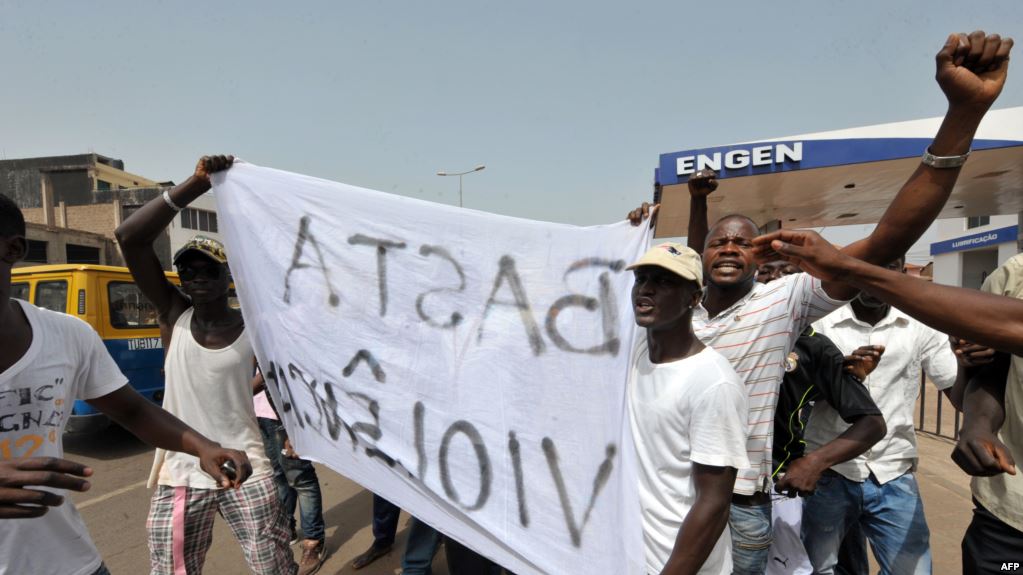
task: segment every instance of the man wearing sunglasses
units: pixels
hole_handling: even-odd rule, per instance
[[[213,440],[246,453],[253,469],[251,478],[238,489],[223,489],[200,471],[195,457],[158,449],[149,481],[150,486],[156,485],[147,522],[153,575],[202,572],[205,555],[212,541],[213,518],[218,512],[227,522],[242,547],[248,566],[255,574],[294,575],[299,570],[289,546],[290,530],[273,481],[271,464],[266,457],[253,406],[251,380],[255,356],[240,312],[228,305],[229,277],[226,253],[220,241],[197,235],[175,254],[174,262],[181,280],[180,290],[168,281],[153,248],[155,240],[184,207],[210,189],[209,174],[231,167],[233,156],[201,157],[191,178],[140,208],[115,231],[124,257],[139,288],[158,310],[161,335],[166,352],[164,408]]]

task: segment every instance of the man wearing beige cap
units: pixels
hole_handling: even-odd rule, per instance
[[[645,337],[638,338],[628,392],[630,424],[637,457],[647,573],[677,573],[726,574],[732,573],[731,540],[724,530],[728,522],[731,495],[738,470],[749,466],[745,447],[747,431],[747,402],[745,389],[729,362],[714,350],[703,345],[692,330],[692,315],[702,298],[702,261],[695,251],[678,243],[664,243],[649,250],[641,259],[629,267],[636,277],[631,296],[637,325],[646,329]]]

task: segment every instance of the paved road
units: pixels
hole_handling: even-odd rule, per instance
[[[121,429],[112,428],[95,435],[65,438],[66,457],[92,466],[95,472],[92,490],[74,496],[74,500],[89,529],[91,534],[113,575],[143,575],[149,572],[148,553],[145,524],[151,492],[144,486],[152,460],[152,450]],[[369,567],[357,572],[350,567],[352,558],[367,548],[373,539],[370,528],[372,495],[356,484],[327,469],[319,468],[327,533],[327,550],[331,554],[320,573],[327,574],[393,575],[400,572],[400,554],[403,547],[408,518],[403,515],[395,550]],[[240,550],[226,524],[218,517],[215,525],[213,543],[207,558],[205,572],[228,575],[248,573]],[[434,561],[434,574],[448,575],[442,551]],[[297,560],[300,547],[295,546]]]
[[[75,495],[74,499],[100,551],[114,575],[136,575],[148,573],[148,552],[145,526],[150,492],[145,487],[153,451],[122,430],[114,428],[96,435],[65,439],[66,457],[89,464],[96,471],[90,492]],[[940,574],[961,572],[959,543],[971,515],[969,481],[948,458],[953,444],[947,440],[923,435],[919,438],[921,461],[918,478],[931,532],[934,572]],[[372,495],[356,484],[327,469],[319,468],[327,527],[327,546],[330,556],[320,574],[352,574],[351,559],[368,547],[372,539],[370,527]],[[238,546],[224,522],[218,517],[214,531],[214,542],[207,559],[206,572],[227,575],[248,573]],[[400,572],[400,553],[403,548],[407,519],[404,515],[394,552],[358,573],[362,575],[392,575]],[[435,560],[434,574],[444,575],[448,573],[442,551]]]

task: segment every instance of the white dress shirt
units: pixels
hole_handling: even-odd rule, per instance
[[[914,469],[918,459],[914,428],[914,409],[924,372],[940,391],[956,383],[957,363],[946,335],[926,326],[893,307],[885,318],[873,326],[856,318],[851,306],[847,305],[816,323],[814,328],[828,337],[847,355],[863,345],[884,345],[885,350],[877,367],[864,382],[871,396],[882,412],[887,426],[887,435],[865,453],[852,460],[835,465],[832,469],[850,480],[862,482],[872,473],[883,484]],[[826,402],[816,402],[805,432],[808,453],[837,437],[850,426]]]

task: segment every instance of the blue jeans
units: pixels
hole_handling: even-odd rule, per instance
[[[265,418],[257,418],[264,443],[265,450],[274,470],[274,479],[281,500],[293,529],[295,510],[299,506],[302,532],[305,539],[320,541],[325,540],[325,526],[322,510],[322,496],[316,473],[312,463],[306,460],[285,457],[282,453],[287,436],[284,427],[279,421]]]
[[[854,523],[847,531],[839,550],[838,562],[835,569],[835,575],[869,575],[869,561],[867,555],[866,537],[859,523]]]
[[[412,516],[409,528],[405,551],[402,558],[403,575],[431,575],[432,563],[443,536],[428,525]],[[373,547],[382,548],[391,547],[395,540],[401,509],[379,495],[374,494],[372,530],[374,537]]]
[[[111,575],[109,570],[108,569],[105,565],[106,564],[101,564],[101,566],[92,574],[95,575]]]
[[[829,575],[835,572],[842,540],[853,525],[858,523],[870,543],[882,574],[904,575],[915,574],[931,574],[932,568],[928,530],[915,477],[909,472],[882,485],[872,475],[862,483],[849,480],[839,474],[829,471],[822,476],[813,495],[805,500],[802,530],[804,545],[816,573]]]
[[[416,518],[412,517],[409,527],[405,552],[402,558],[402,575],[431,575],[433,559],[441,543],[442,535],[434,529]]]
[[[764,505],[750,506],[731,504],[729,526],[732,541],[733,575],[762,575],[766,569],[772,540],[772,504],[768,503]]]

